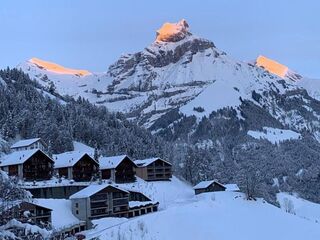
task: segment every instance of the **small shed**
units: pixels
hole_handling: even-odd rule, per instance
[[[199,183],[195,186],[192,188],[196,191],[195,192],[196,195],[201,193],[208,192],[225,191],[226,191],[226,187],[224,185],[220,183],[216,180],[210,180],[206,181],[203,181]]]

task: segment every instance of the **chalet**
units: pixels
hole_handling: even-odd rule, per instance
[[[51,213],[52,209],[43,206],[32,202],[24,201],[16,201],[11,204],[8,204],[7,210],[3,212],[1,217],[0,220],[6,223],[10,220],[12,219],[16,219],[21,222],[24,223],[28,222],[42,227],[45,226],[51,225]]]
[[[101,157],[99,160],[99,165],[101,173],[102,179],[110,179],[115,182],[118,183],[123,183],[134,182],[136,178],[135,177],[135,168],[137,168],[137,165],[126,155],[122,155],[118,156],[106,157]]]
[[[139,192],[127,190],[111,184],[109,183],[102,183],[100,184],[91,184],[86,188],[70,196],[72,203],[72,212],[79,219],[87,222],[87,227],[91,228],[91,220],[106,217],[134,217],[157,211],[159,203],[151,201],[148,197]]]
[[[54,169],[58,171],[59,175],[77,181],[90,181],[94,175],[98,172],[99,165],[90,155],[85,152],[77,151],[69,151],[71,152],[60,153],[62,154],[53,155],[54,163],[55,161]]]
[[[53,170],[54,161],[47,155],[41,150],[37,149],[30,150],[16,151],[10,154],[6,155],[0,159],[0,168],[8,173],[9,176],[16,176],[20,179],[23,179],[27,181],[43,180],[47,180],[51,178]]]
[[[45,152],[47,151],[47,146],[45,142],[40,138],[33,138],[31,139],[26,139],[20,140],[12,145],[10,148],[13,150],[11,151],[19,151],[26,150],[39,149]]]
[[[220,183],[216,180],[209,180],[207,181],[203,181],[199,183],[195,186],[192,188],[196,191],[195,192],[196,195],[201,193],[208,192],[225,191],[226,189],[226,187],[222,184]]]
[[[136,175],[143,179],[147,181],[154,181],[169,180],[172,176],[172,164],[167,161],[163,160],[159,158],[149,158],[151,159],[138,160],[134,161],[137,166],[136,171]]]
[[[72,211],[75,216],[79,219],[87,222],[87,226],[91,228],[91,220],[106,217],[128,217],[129,203],[129,192],[125,190],[115,186],[108,184],[104,183],[102,184],[91,184],[86,188],[70,196],[72,203]]]

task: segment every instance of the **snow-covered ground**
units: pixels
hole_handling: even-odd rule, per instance
[[[160,203],[159,205],[159,209],[164,209],[176,204],[187,201],[193,197],[194,191],[190,185],[184,182],[173,176],[171,181],[165,181],[147,182],[137,177],[137,181],[133,183],[122,184],[118,184],[119,187],[129,190],[141,192],[151,199],[152,201],[156,201]]]
[[[229,240],[233,239],[242,240],[269,240],[273,239],[294,240],[302,239],[307,240],[311,240],[320,239],[320,226],[317,224],[287,213],[276,207],[267,203],[260,199],[256,201],[246,201],[242,193],[228,192],[217,192],[213,193],[205,193],[193,197],[192,201],[173,206],[165,210],[132,219],[111,219],[100,220],[96,222],[97,228],[86,232],[87,239],[99,236],[99,239],[104,240],[128,239],[133,240],[175,240],[179,239],[190,240],[210,240],[214,239],[223,240]]]
[[[274,144],[279,143],[286,140],[297,139],[301,138],[301,134],[298,133],[291,130],[280,129],[268,127],[263,127],[263,131],[257,131],[249,130],[247,134],[254,138],[259,139],[264,139]]]
[[[277,200],[284,211],[291,213],[295,215],[312,221],[320,224],[320,204],[314,203],[298,197],[298,196],[291,195],[287,193],[278,193],[277,196]]]

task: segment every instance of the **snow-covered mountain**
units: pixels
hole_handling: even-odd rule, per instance
[[[147,127],[151,126],[156,120],[172,109],[179,108],[181,113],[200,116],[207,115],[213,111],[228,106],[239,106],[244,98],[252,101],[252,91],[259,93],[272,90],[282,93],[298,88],[295,83],[288,82],[284,85],[281,77],[272,74],[257,66],[248,63],[235,60],[219,49],[211,41],[195,36],[189,31],[189,27],[184,19],[177,23],[165,23],[157,32],[156,40],[142,51],[134,54],[128,54],[120,57],[118,61],[111,65],[106,73],[93,73],[83,70],[68,69],[54,64],[37,59],[32,59],[17,66],[43,85],[48,86],[53,83],[58,93],[62,95],[69,95],[75,97],[82,96],[97,104],[102,104],[115,111],[129,113]]]

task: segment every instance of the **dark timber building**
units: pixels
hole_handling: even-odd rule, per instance
[[[115,182],[118,183],[124,183],[133,182],[136,180],[135,175],[135,168],[138,166],[126,155],[120,155],[122,156],[102,157],[99,159],[99,163],[102,179],[110,179]]]
[[[16,151],[3,157],[0,161],[0,168],[8,173],[9,176],[16,176],[20,179],[23,179],[27,181],[47,180],[52,177],[53,167],[54,161],[47,155],[41,150],[37,149],[30,150]]]
[[[90,181],[94,175],[98,172],[99,165],[90,155],[85,152],[76,151],[72,151],[54,155],[53,158],[55,163],[53,168],[56,169],[61,177],[63,176],[68,179],[72,179],[75,181],[83,182],[84,181]]]

